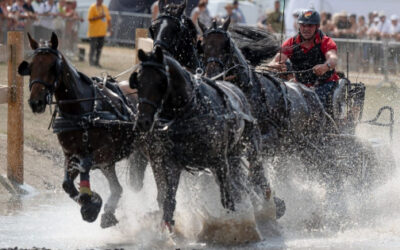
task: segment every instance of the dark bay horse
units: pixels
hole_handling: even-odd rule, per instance
[[[81,205],[81,212],[83,219],[89,222],[95,221],[101,209],[102,201],[99,195],[91,190],[90,185],[89,173],[91,169],[99,168],[108,180],[111,192],[104,209],[104,213],[101,219],[101,228],[109,227],[118,223],[114,213],[122,192],[122,188],[118,180],[115,170],[115,163],[120,160],[130,155],[133,149],[134,135],[133,131],[136,109],[134,105],[136,101],[132,94],[127,101],[124,95],[116,85],[116,82],[109,81],[98,84],[74,68],[57,49],[58,45],[58,38],[53,32],[49,46],[42,47],[28,34],[30,45],[34,52],[31,63],[25,61],[21,63],[18,70],[19,74],[30,77],[29,87],[30,91],[29,105],[34,113],[43,113],[48,105],[52,105],[53,94],[56,101],[55,113],[53,115],[52,125],[64,153],[65,159],[65,175],[63,185],[64,190],[68,193],[71,198]],[[80,174],[80,187],[78,192],[73,180]],[[145,169],[146,160],[139,168]],[[140,154],[135,154],[135,157],[140,157]],[[131,161],[135,159],[131,155]]]
[[[264,199],[270,199],[270,190],[258,153],[260,149],[259,132],[250,111],[250,107],[244,95],[238,88],[227,82],[215,82],[202,78],[198,78],[187,71],[174,59],[163,54],[162,49],[157,46],[154,51],[147,54],[140,49],[138,53],[141,67],[139,71],[132,74],[129,81],[131,88],[138,89],[139,103],[139,115],[136,128],[144,134],[145,142],[158,189],[158,203],[163,212],[163,221],[171,231],[174,224],[173,215],[176,204],[176,196],[180,175],[183,170],[194,171],[209,169],[214,175],[220,190],[222,207],[235,211],[235,204],[241,200],[242,191],[256,193]],[[249,163],[249,174],[244,174],[241,162],[241,157],[246,157]]]
[[[248,64],[246,60],[231,38],[228,29],[230,21],[229,17],[222,26],[218,26],[214,20],[212,27],[208,28],[199,23],[204,33],[202,43],[204,54],[205,73],[209,77],[213,77],[226,71],[222,76],[230,81],[240,88],[245,94],[251,104],[253,114],[257,120],[263,137],[264,149],[275,155],[276,149],[280,150],[284,146],[285,153],[290,153],[291,147],[293,150],[310,146],[308,142],[314,143],[320,139],[324,129],[326,118],[324,109],[315,92],[304,86],[293,83],[285,83],[267,74],[261,74],[254,71]]]

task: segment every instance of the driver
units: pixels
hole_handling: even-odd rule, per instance
[[[331,38],[327,36],[319,29],[320,25],[320,16],[318,12],[314,10],[303,10],[298,19],[299,31],[297,35],[285,41],[282,46],[281,52],[279,52],[269,64],[269,66],[279,71],[287,71],[285,62],[289,59],[295,72],[295,77],[296,81],[314,89],[328,113],[332,115],[332,103],[333,93],[337,85],[339,78],[335,70],[337,63],[337,48],[336,44]]]

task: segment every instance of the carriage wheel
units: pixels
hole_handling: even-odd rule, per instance
[[[334,141],[334,147],[336,151],[332,158],[335,162],[336,171],[337,176],[335,176],[341,183],[346,182],[354,185],[355,190],[362,190],[366,191],[375,186],[383,179],[387,172],[383,167],[378,158],[373,146],[369,141],[363,140],[355,136],[345,135],[338,135],[331,141]]]

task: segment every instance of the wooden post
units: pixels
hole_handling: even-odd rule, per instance
[[[148,29],[142,28],[137,28],[135,31],[135,51],[134,64],[136,64],[138,63],[137,54],[138,46],[138,42],[139,38],[147,38],[148,36]]]
[[[6,104],[8,101],[8,88],[9,87],[5,86],[0,85],[0,104]]]
[[[19,63],[22,62],[24,53],[24,38],[22,32],[14,31],[10,31],[8,34],[7,45],[9,49],[8,68],[8,113],[7,136],[7,175],[8,179],[19,184],[23,184],[23,127],[23,77],[19,75],[17,71]]]

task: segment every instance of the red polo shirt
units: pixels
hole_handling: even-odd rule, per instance
[[[329,37],[325,35],[324,35],[322,39],[321,38],[319,34],[319,32],[318,31],[315,37],[315,41],[313,46],[309,48],[304,47],[301,43],[301,39],[299,35],[296,36],[288,39],[282,45],[282,53],[284,54],[290,59],[293,53],[293,46],[300,44],[300,47],[305,54],[307,54],[309,50],[315,46],[317,44],[321,43],[321,50],[325,56],[327,52],[331,50],[335,50],[337,53],[337,46],[335,42]],[[335,70],[334,74],[325,82],[336,81],[336,83],[339,79],[339,76],[337,75]]]

